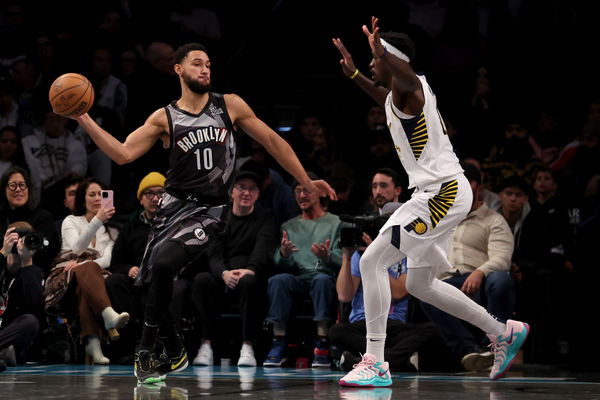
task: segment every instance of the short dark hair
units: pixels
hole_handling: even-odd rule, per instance
[[[407,35],[403,33],[389,31],[380,33],[381,38],[408,56],[411,65],[415,65],[416,57],[416,52],[414,43],[411,38]]]
[[[5,190],[8,184],[8,182],[11,176],[18,173],[22,175],[28,188],[28,200],[25,206],[30,209],[34,209],[37,205],[36,199],[34,194],[32,181],[30,175],[27,170],[21,167],[17,166],[12,166],[5,171],[0,180],[0,188],[2,189],[2,193],[0,195],[0,211],[5,211],[8,206],[8,202]]]
[[[191,42],[193,43],[188,43],[181,46],[176,50],[174,56],[174,60],[175,64],[181,64],[183,60],[187,57],[190,52],[197,50],[207,53],[205,46],[201,44],[196,42]]]
[[[553,181],[556,182],[556,175],[554,171],[549,167],[545,166],[541,166],[537,168],[536,168],[534,172],[533,178],[534,180],[537,179],[537,175],[540,173],[547,173],[551,176]]]
[[[521,189],[527,196],[530,191],[530,186],[524,178],[518,175],[512,175],[503,180],[499,188],[499,192],[503,191],[509,187],[515,187]]]
[[[81,216],[86,214],[86,195],[87,189],[90,185],[94,183],[98,184],[101,188],[103,190],[107,189],[107,186],[99,179],[95,177],[89,177],[82,180],[77,189],[75,200],[75,209],[73,213],[76,216]]]
[[[311,180],[317,180],[321,179],[317,174],[311,171],[307,171],[307,174]],[[300,183],[295,179],[294,179],[292,183],[292,189],[295,189]]]
[[[69,188],[70,186],[75,185],[79,185],[84,179],[84,178],[78,175],[74,176],[71,176],[63,180],[63,190],[65,190]]]
[[[477,184],[481,184],[481,172],[478,167],[473,164],[473,163],[462,161],[460,164],[464,172],[465,177],[469,180],[469,182],[475,181]]]
[[[398,173],[398,172],[391,168],[387,167],[383,167],[378,169],[373,173],[373,174],[371,178],[371,184],[373,179],[376,174],[382,174],[392,178],[394,185],[394,187],[401,187],[402,185],[401,179],[399,174]]]

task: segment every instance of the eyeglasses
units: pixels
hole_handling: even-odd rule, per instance
[[[234,187],[237,190],[241,192],[245,192],[246,191],[250,193],[255,193],[259,191],[259,189],[255,186],[248,187],[248,186],[243,185],[239,184],[235,184]]]
[[[148,200],[152,200],[155,196],[159,199],[161,199],[163,196],[165,192],[164,190],[162,191],[153,191],[147,190],[149,191],[144,191],[143,194]]]
[[[296,187],[294,190],[295,195],[298,196],[302,194],[306,195],[307,196],[311,195],[312,193],[311,191],[305,188]]]
[[[7,185],[8,189],[12,191],[16,191],[17,189],[17,187],[22,190],[25,190],[29,188],[25,182],[9,182]]]

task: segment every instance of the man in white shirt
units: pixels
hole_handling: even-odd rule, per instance
[[[452,269],[439,275],[439,278],[459,289],[485,308],[492,315],[502,321],[509,319],[514,311],[515,301],[515,283],[509,273],[514,243],[510,228],[502,216],[484,204],[481,196],[482,186],[480,171],[474,165],[462,162],[462,167],[473,191],[473,203],[470,211],[465,219],[459,223],[453,235],[448,256]],[[429,319],[438,325],[444,338],[452,353],[462,364],[465,369],[471,371],[486,369],[492,365],[495,356],[484,347],[490,342],[485,335],[476,335],[459,319],[427,303],[421,303],[421,307]]]
[[[22,138],[23,149],[27,163],[31,173],[36,199],[40,200],[43,192],[49,187],[68,175],[73,173],[85,177],[87,170],[87,159],[85,147],[66,127],[68,119],[53,113],[52,111],[47,111],[42,125],[34,129],[34,134]]]

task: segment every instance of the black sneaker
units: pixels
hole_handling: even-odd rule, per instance
[[[168,355],[166,349],[164,349],[159,358],[156,368],[157,372],[163,377],[170,373],[172,373],[184,370],[188,365],[188,360],[187,353],[184,347],[182,346],[179,352],[172,356]]]
[[[339,366],[343,371],[348,372],[352,371],[355,365],[361,362],[362,358],[359,356],[354,355],[354,354],[349,351],[343,351],[341,358],[340,356]]]
[[[156,357],[153,351],[144,350],[140,350],[135,353],[134,360],[134,373],[140,383],[146,384],[147,383],[155,383],[161,381],[162,379],[159,372],[156,370],[157,362]]]

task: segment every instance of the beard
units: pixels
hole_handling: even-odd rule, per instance
[[[211,89],[211,84],[209,83],[205,85],[200,83],[197,81],[191,79],[188,75],[184,74],[183,79],[185,83],[189,88],[191,91],[197,94],[204,94],[210,91]]]

